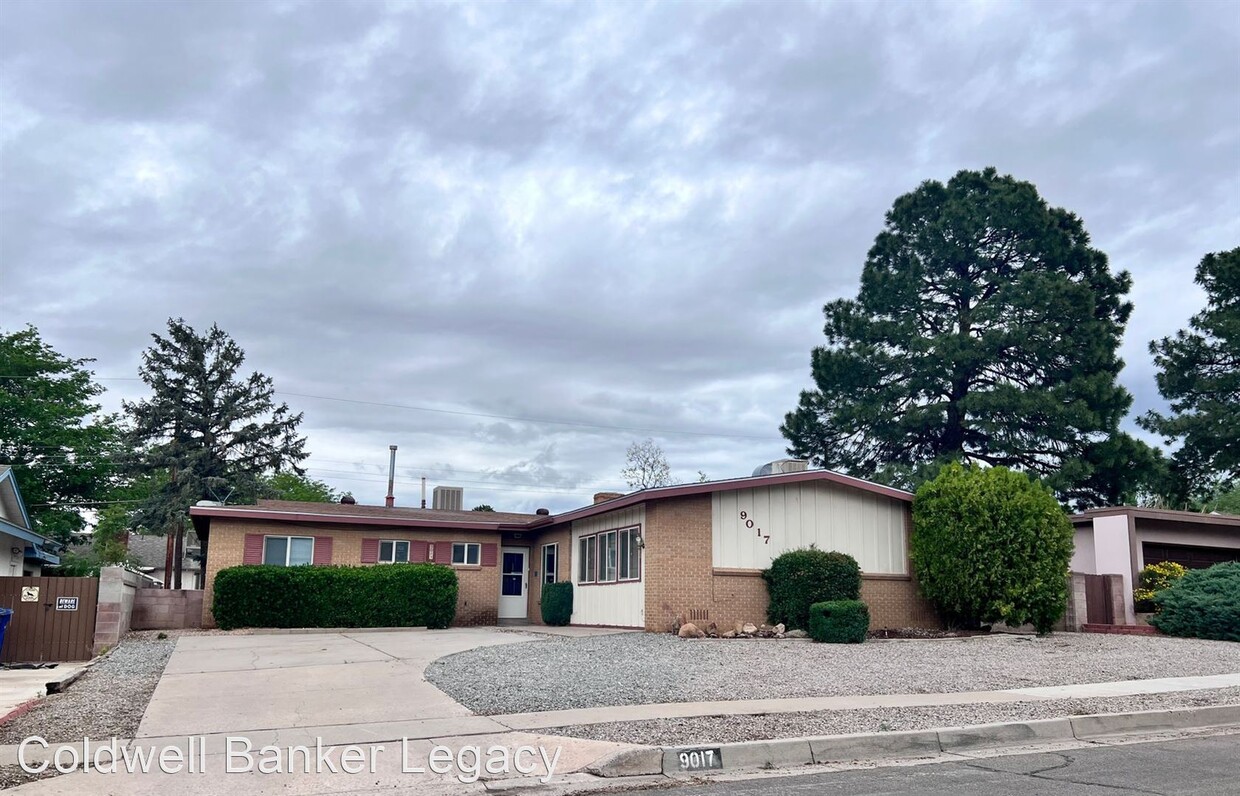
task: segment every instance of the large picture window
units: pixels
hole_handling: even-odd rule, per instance
[[[602,584],[641,580],[641,559],[640,526],[606,531],[578,538],[577,581],[581,584]]]
[[[310,537],[280,536],[268,536],[264,538],[263,563],[280,566],[289,566],[308,565],[313,562],[314,546],[314,539]]]

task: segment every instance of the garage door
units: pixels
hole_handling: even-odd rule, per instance
[[[1240,561],[1240,549],[1236,549],[1143,543],[1143,556],[1145,565],[1169,561],[1178,563],[1190,569],[1198,569],[1207,568],[1218,563]]]

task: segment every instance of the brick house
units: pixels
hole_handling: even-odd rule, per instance
[[[870,606],[873,627],[939,627],[939,618],[918,593],[908,557],[912,494],[823,469],[597,495],[593,504],[554,516],[541,509],[535,514],[523,514],[268,501],[251,506],[194,506],[190,512],[206,555],[204,623],[211,627],[210,602],[215,575],[223,568],[244,563],[370,565],[396,561],[432,562],[455,567],[461,584],[455,625],[486,625],[504,621],[539,623],[542,584],[569,579],[574,585],[573,624],[669,630],[676,618],[725,627],[736,621],[764,622],[767,595],[760,573],[781,552],[811,545],[854,555],[863,570],[862,597]]]

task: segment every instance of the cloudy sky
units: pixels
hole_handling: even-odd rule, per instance
[[[566,509],[617,486],[627,444],[650,435],[663,447],[678,478],[739,476],[784,453],[778,425],[809,381],[809,350],[822,341],[822,304],[855,293],[865,254],[893,200],[922,181],[989,165],[1035,183],[1050,203],[1076,211],[1114,267],[1132,272],[1135,309],[1124,344],[1124,379],[1139,413],[1159,404],[1146,342],[1179,329],[1204,301],[1190,279],[1202,254],[1240,245],[1240,3],[1216,2],[689,3],[109,2],[0,2],[0,329],[34,324],[62,354],[96,358],[109,409],[143,393],[134,378],[141,351],[170,315],[228,330],[294,409],[304,411],[312,474],[371,503],[383,499],[388,444],[399,444],[398,503],[415,503],[418,477],[465,487],[467,506],[486,501],[501,510]]]

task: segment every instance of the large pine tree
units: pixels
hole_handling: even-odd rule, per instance
[[[183,519],[189,507],[201,499],[243,501],[256,498],[261,486],[260,477],[288,468],[300,475],[305,474],[297,465],[306,458],[305,439],[296,433],[303,414],[292,414],[286,404],[273,403],[273,380],[257,371],[243,378],[238,372],[246,356],[238,344],[215,324],[201,335],[181,319],[169,319],[166,337],[153,333],[153,345],[146,351],[138,374],[153,392],[148,399],[124,405],[133,423],[133,441],[141,453],[141,470],[169,474],[138,513],[137,523],[155,533],[165,533]]]
[[[1190,320],[1190,330],[1180,330],[1176,335],[1149,343],[1159,369],[1157,381],[1161,395],[1170,402],[1170,414],[1151,412],[1141,419],[1142,425],[1164,436],[1169,444],[1179,441],[1181,445],[1172,458],[1181,497],[1204,498],[1216,490],[1225,490],[1240,480],[1240,247],[1226,252],[1207,254],[1198,265],[1195,280],[1207,293],[1207,306]]]
[[[1063,498],[1083,507],[1129,497],[1156,457],[1147,447],[1117,430],[1132,398],[1115,380],[1123,365],[1116,352],[1132,306],[1123,299],[1131,284],[1127,272],[1111,273],[1105,254],[1092,247],[1081,220],[1066,210],[1048,206],[1032,184],[989,170],[960,172],[945,184],[931,180],[896,200],[865,262],[858,298],[836,300],[825,306],[827,344],[811,354],[815,390],[804,391],[782,428],[792,454],[863,477],[883,477],[910,485],[933,464],[951,460],[1008,466],[1045,477]]]

